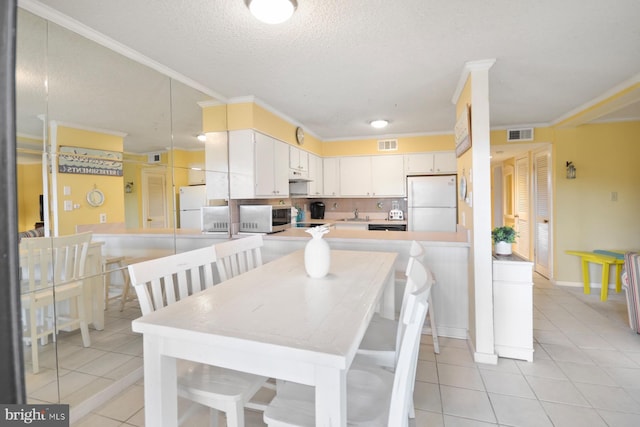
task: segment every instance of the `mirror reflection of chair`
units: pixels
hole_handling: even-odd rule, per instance
[[[21,283],[22,291],[21,301],[24,314],[24,338],[31,346],[33,374],[39,373],[38,348],[38,339],[44,344],[48,341],[48,335],[52,336],[54,341],[59,330],[71,330],[80,328],[84,347],[90,347],[90,340],[84,294],[84,278],[86,267],[87,255],[92,233],[82,233],[68,236],[30,238],[22,239],[20,246],[22,279]],[[68,302],[68,306],[63,308],[63,302]]]
[[[431,284],[427,280],[427,275],[421,263],[417,261],[412,267],[413,277],[418,280],[418,289],[408,295],[405,310],[400,321],[403,325],[399,355],[394,374],[382,367],[354,362],[347,373],[347,424],[351,426],[383,427],[390,426],[407,427],[412,404],[413,385],[417,363],[422,326],[425,321]],[[314,390],[310,387],[288,382],[279,382],[276,396],[268,406],[264,413],[264,422],[270,427],[315,426]]]
[[[227,241],[214,245],[216,254],[218,273],[222,281],[229,279],[257,267],[262,265],[261,247],[263,246],[263,240],[261,235],[253,235],[251,236]]]
[[[128,265],[129,275],[138,298],[143,316],[215,285],[214,284],[214,266],[216,262],[216,253],[212,245],[204,248]],[[249,406],[249,401],[265,383],[268,378],[222,368],[178,360],[178,394],[182,397],[211,408],[211,423],[215,425],[218,410],[224,412],[227,418],[227,427],[242,427],[244,423],[244,407]],[[181,418],[180,423],[190,416],[192,411],[187,411]]]

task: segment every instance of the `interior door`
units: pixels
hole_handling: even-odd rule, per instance
[[[534,183],[535,205],[535,222],[534,253],[535,271],[547,278],[550,277],[552,254],[550,227],[551,197],[550,153],[548,150],[534,154]]]
[[[166,174],[156,171],[143,170],[142,175],[143,221],[143,228],[167,228],[167,209],[166,186]]]
[[[515,181],[516,185],[515,192],[515,227],[519,235],[516,244],[513,250],[526,259],[530,259],[530,245],[531,241],[530,234],[530,190],[529,161],[528,156],[516,159],[515,170]]]

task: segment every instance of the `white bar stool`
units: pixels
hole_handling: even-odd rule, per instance
[[[106,255],[103,260],[103,271],[105,296],[104,301],[104,309],[107,310],[108,302],[113,299],[121,298],[120,311],[122,311],[127,300],[130,287],[130,280],[127,268],[128,264],[125,256],[112,256]],[[111,285],[111,272],[119,272],[122,276],[123,282],[122,293],[111,297],[109,296],[109,292]],[[115,268],[110,268],[111,266],[115,266]]]

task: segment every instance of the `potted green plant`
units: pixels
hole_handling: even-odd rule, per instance
[[[495,245],[495,250],[496,254],[501,255],[508,255],[512,253],[512,243],[515,243],[518,234],[514,228],[510,226],[501,226],[493,229],[491,234],[493,242]]]

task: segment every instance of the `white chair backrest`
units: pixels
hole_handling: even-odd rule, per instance
[[[416,260],[423,262],[425,251],[424,247],[421,244],[414,240],[411,244],[409,255],[409,258],[405,272],[405,275],[408,276],[413,262]]]
[[[257,267],[262,265],[261,247],[263,246],[263,240],[261,235],[254,235],[238,239],[234,239],[214,245],[216,255],[218,272],[221,281],[229,279]]]
[[[404,318],[400,318],[400,323],[406,324],[401,343],[395,371],[393,387],[391,398],[388,423],[389,426],[408,426],[408,421],[410,404],[413,394],[413,384],[415,376],[421,333],[428,308],[428,299],[432,284],[428,283],[409,295]]]
[[[406,327],[406,316],[411,314],[410,300],[412,295],[420,289],[426,286],[429,286],[429,293],[433,282],[433,276],[429,270],[423,265],[421,261],[414,260],[408,273],[407,281],[405,291],[405,300],[402,305],[398,325],[398,329],[396,337],[396,363],[399,356],[399,351]]]
[[[28,277],[28,285],[30,291],[77,281],[83,278],[85,272],[88,248],[93,234],[89,232],[65,236],[30,238],[23,239],[20,244],[20,250],[25,253],[21,256],[27,264],[22,265],[23,277]]]
[[[128,267],[130,278],[137,295],[143,315],[147,314],[173,303],[194,293],[199,292],[214,285],[214,273],[213,269],[216,262],[216,257],[213,245],[203,248],[129,265]]]

